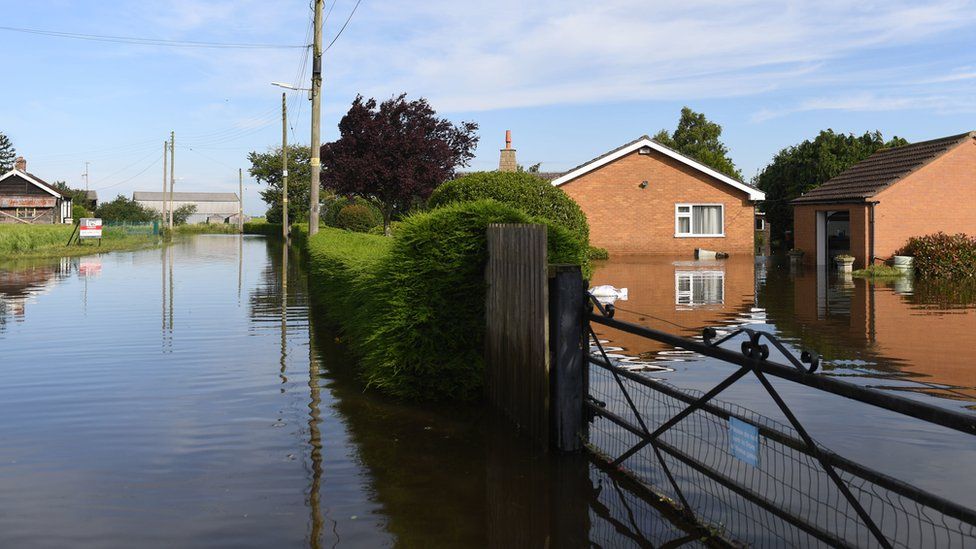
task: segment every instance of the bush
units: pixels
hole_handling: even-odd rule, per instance
[[[146,208],[134,200],[126,197],[122,195],[118,195],[114,200],[100,204],[96,210],[95,217],[101,218],[105,222],[149,222],[160,217],[160,213],[152,209]]]
[[[917,276],[921,277],[942,278],[971,278],[976,277],[976,238],[961,234],[950,235],[940,232],[935,234],[911,238],[905,246],[896,253],[896,255],[912,256],[914,269]]]
[[[83,206],[76,203],[72,203],[72,217],[74,222],[78,223],[80,219],[90,217],[88,210]]]
[[[378,211],[372,210],[366,206],[359,204],[350,204],[343,207],[338,213],[335,220],[335,227],[355,232],[368,232],[375,227],[382,224],[382,217]]]
[[[196,213],[197,209],[197,206],[193,204],[185,204],[173,210],[172,216],[174,225],[182,225],[186,224],[190,216]]]
[[[609,260],[609,252],[604,248],[593,246],[588,246],[588,258],[591,260]]]
[[[244,224],[244,234],[261,235],[276,237],[281,237],[283,232],[282,224],[278,223],[271,223],[263,220],[259,221],[252,221]]]
[[[483,199],[491,199],[521,210],[530,215],[544,219],[566,228],[574,233],[585,243],[589,243],[589,228],[585,215],[578,205],[563,191],[550,183],[528,172],[476,172],[445,183],[436,189],[431,196],[428,203],[432,209],[455,202],[465,202]]]
[[[897,278],[905,275],[905,272],[893,267],[885,265],[871,265],[863,269],[854,270],[851,276],[870,278]]]
[[[321,220],[325,225],[333,227],[339,227],[338,222],[339,213],[346,207],[352,205],[357,205],[367,208],[376,219],[380,219],[377,224],[382,224],[382,214],[375,204],[361,197],[339,197],[334,200],[326,207]]]
[[[479,201],[448,206],[405,218],[393,238],[324,229],[309,240],[310,274],[313,296],[324,301],[326,314],[339,326],[351,349],[360,359],[361,373],[368,385],[399,397],[424,400],[474,399],[482,393],[484,370],[483,357],[485,281],[483,276],[487,260],[486,228],[491,223],[546,223],[551,262],[585,264],[587,248],[572,231],[494,201]]]

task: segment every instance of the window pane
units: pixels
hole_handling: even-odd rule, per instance
[[[722,216],[722,210],[720,206],[693,206],[693,233],[702,235],[723,233]]]
[[[690,218],[686,217],[678,217],[678,234],[689,234],[691,231],[691,222]]]
[[[688,206],[678,206],[678,212],[681,213],[690,213],[690,207]]]

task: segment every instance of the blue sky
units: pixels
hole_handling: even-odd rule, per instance
[[[918,141],[976,129],[976,2],[963,0],[820,2],[686,0],[671,2],[616,0],[589,2],[495,0],[491,2],[364,0],[346,30],[325,57],[323,139],[335,139],[337,122],[357,92],[383,99],[400,92],[427,97],[443,117],[479,122],[481,141],[473,169],[495,168],[505,129],[512,129],[520,162],[556,171],[572,167],[637,136],[675,126],[681,106],[688,105],[723,125],[731,156],[748,180],[781,148],[814,136],[821,129],[860,133],[872,129]],[[280,90],[269,81],[305,82],[304,49],[216,49],[163,47],[76,40],[0,30],[6,82],[0,106],[0,125],[38,176],[82,187],[85,161],[90,162],[91,185],[103,198],[161,187],[162,143],[173,129],[177,136],[177,187],[183,190],[237,191],[237,167],[246,168],[246,153],[280,144]],[[3,26],[172,40],[304,45],[311,15],[308,0],[20,1],[2,0]],[[301,92],[290,92],[290,141],[309,142],[308,100]],[[326,0],[332,10],[323,32],[328,43],[348,16],[356,0]],[[263,213],[254,182],[246,181],[245,202],[248,213]]]

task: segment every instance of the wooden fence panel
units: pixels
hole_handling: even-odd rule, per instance
[[[495,224],[488,227],[487,236],[489,259],[486,271],[487,292],[486,297],[486,383],[488,402],[512,421],[542,448],[547,448],[549,440],[549,372],[547,246],[546,228],[542,225]]]

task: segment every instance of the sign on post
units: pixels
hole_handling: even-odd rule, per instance
[[[759,432],[758,427],[731,417],[729,420],[729,429],[730,451],[734,457],[754,467],[759,467]]]
[[[102,239],[102,220],[99,218],[81,218],[79,226],[79,238],[83,239],[88,238],[95,238]]]

